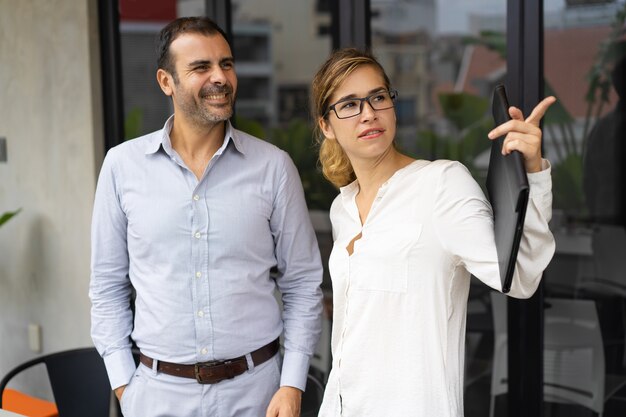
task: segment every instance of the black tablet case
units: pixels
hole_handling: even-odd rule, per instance
[[[493,209],[495,229],[495,238],[503,294],[510,291],[517,255],[522,234],[529,194],[529,186],[522,154],[515,150],[505,157],[501,152],[505,136],[492,140],[491,152],[486,185],[489,199]],[[511,120],[508,111],[509,105],[503,85],[499,85],[494,89],[492,112],[496,126]]]

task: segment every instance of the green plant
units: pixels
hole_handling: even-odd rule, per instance
[[[143,118],[143,113],[142,109],[138,107],[134,107],[129,110],[125,118],[124,123],[124,140],[129,140],[140,136],[142,132]]]
[[[573,153],[566,156],[566,158],[560,161],[556,169],[554,169],[552,174],[554,186],[553,189],[553,200],[559,204],[559,207],[564,208],[571,213],[576,213],[580,216],[586,216],[587,210],[584,204],[585,200],[583,190],[583,172],[582,155]]]
[[[10,212],[7,212],[3,213],[0,217],[0,227],[6,223],[9,220],[16,215],[22,210],[20,209]]]
[[[328,210],[338,192],[336,188],[324,178],[318,165],[318,152],[314,142],[312,131],[307,121],[300,119],[294,119],[285,128],[272,128],[267,131],[260,123],[236,115],[235,126],[240,130],[272,143],[289,154],[298,170],[301,179],[308,208],[313,209]]]

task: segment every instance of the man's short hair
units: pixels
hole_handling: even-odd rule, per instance
[[[170,45],[179,36],[186,33],[197,33],[209,36],[219,34],[231,45],[226,34],[211,18],[202,16],[196,17],[185,17],[179,18],[171,22],[162,29],[159,35],[157,47],[157,68],[165,70],[172,75],[175,81],[178,81],[176,70],[170,51]]]

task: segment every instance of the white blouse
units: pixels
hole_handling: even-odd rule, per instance
[[[457,162],[441,160],[433,162],[418,160],[398,171],[380,188],[364,225],[361,224],[355,199],[359,189],[357,180],[343,188],[331,207],[334,245],[329,261],[333,287],[332,367],[319,417],[407,417],[411,416],[454,417],[463,416],[463,379],[467,299],[472,274],[494,289],[501,291],[491,207],[479,186],[464,166]],[[542,172],[529,174],[530,197],[510,296],[528,299],[534,292],[556,248],[549,226],[552,203],[550,165],[544,159]],[[352,256],[345,247],[360,232],[363,236],[355,242]]]

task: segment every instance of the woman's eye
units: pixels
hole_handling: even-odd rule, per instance
[[[342,103],[341,104],[340,109],[347,109],[353,107],[357,105],[355,101],[347,101]]]

